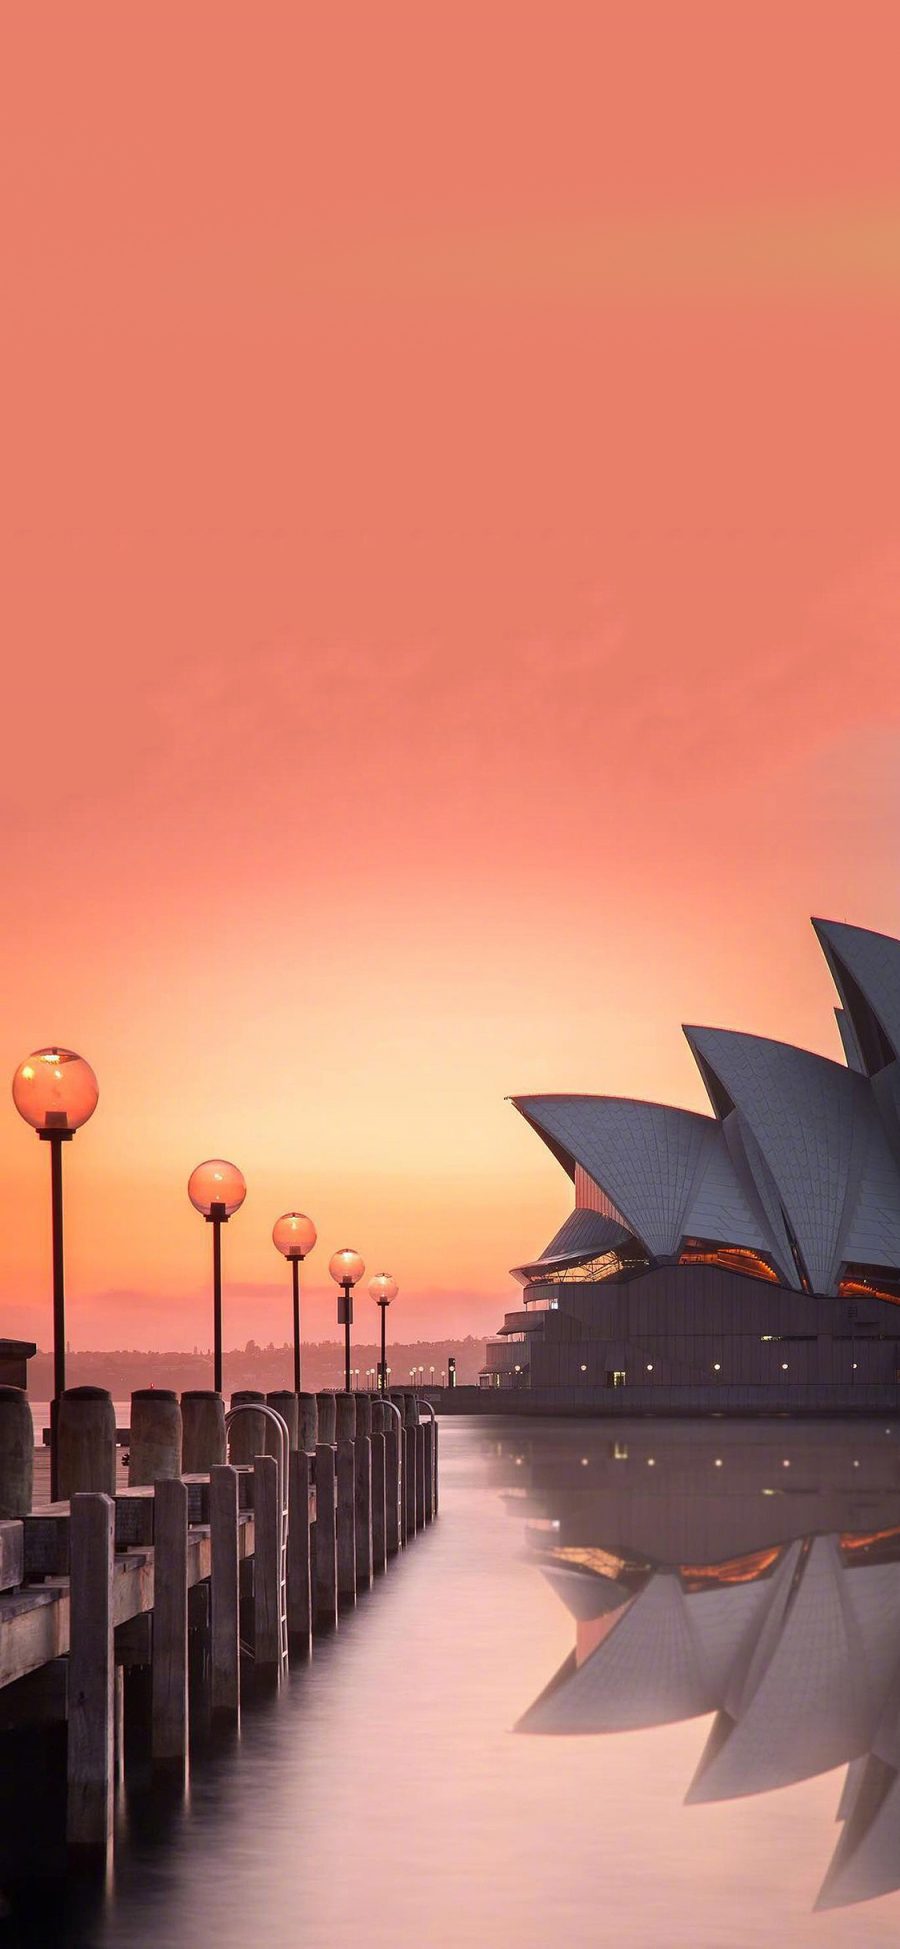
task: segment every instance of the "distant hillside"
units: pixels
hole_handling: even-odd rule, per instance
[[[154,1385],[182,1390],[212,1385],[211,1353],[149,1350],[84,1350],[67,1355],[68,1385],[93,1384],[107,1388],[115,1399],[125,1399],[134,1388]],[[469,1337],[463,1340],[391,1344],[388,1350],[393,1384],[408,1386],[411,1368],[424,1369],[424,1381],[440,1383],[450,1355],[455,1356],[459,1384],[474,1383],[484,1358],[484,1340]],[[292,1349],[287,1345],[261,1347],[251,1340],[243,1349],[224,1352],[224,1391],[254,1387],[267,1391],[292,1385]],[[343,1385],[343,1345],[335,1340],[303,1346],[303,1384],[311,1390]],[[41,1351],[29,1363],[29,1392],[36,1401],[49,1399],[52,1391],[52,1355]],[[352,1349],[353,1368],[359,1370],[361,1387],[366,1385],[366,1369],[375,1368],[379,1353],[374,1343],[361,1342]]]

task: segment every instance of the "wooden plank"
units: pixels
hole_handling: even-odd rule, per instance
[[[355,1442],[355,1517],[356,1585],[357,1592],[371,1587],[373,1572],[372,1477],[372,1458],[371,1435],[357,1435]]]
[[[16,1519],[0,1519],[0,1592],[11,1590],[22,1584],[24,1575],[24,1542],[23,1521]]]
[[[69,1709],[67,1752],[67,1838],[72,1847],[105,1850],[111,1837],[113,1817],[114,1660],[113,1623],[114,1506],[112,1497],[101,1493],[86,1493],[73,1496],[70,1523],[71,1578],[70,1586]]]
[[[278,1494],[278,1464],[274,1456],[260,1454],[254,1458],[254,1514],[256,1530],[253,1581],[254,1605],[254,1657],[257,1668],[280,1668],[280,1541],[281,1519]]]
[[[189,1501],[189,1524],[208,1523],[210,1519],[210,1477],[206,1474],[189,1474],[183,1477],[187,1485]],[[242,1510],[253,1510],[253,1465],[237,1465],[232,1463],[228,1465],[235,1467],[238,1484],[238,1507]]]
[[[69,1651],[69,1594],[66,1588],[49,1587],[0,1596],[0,1687],[6,1686]]]
[[[237,1718],[240,1704],[239,1655],[239,1567],[238,1482],[235,1467],[217,1464],[210,1472],[211,1575],[211,1706],[213,1713]]]
[[[26,1578],[45,1576],[69,1576],[69,1503],[65,1501],[52,1504],[23,1518],[23,1539],[24,1573]]]
[[[0,1595],[0,1688],[69,1650],[70,1604],[69,1580],[61,1580]],[[153,1550],[124,1552],[114,1559],[112,1583],[113,1620],[115,1629],[153,1609],[154,1565]],[[188,1585],[192,1586],[210,1576],[211,1550],[209,1529],[196,1528],[188,1532]],[[241,1561],[254,1554],[255,1528],[253,1514],[238,1512],[238,1553]]]
[[[337,1480],[337,1536],[338,1590],[340,1603],[346,1606],[355,1604],[356,1596],[355,1460],[353,1440],[341,1440],[337,1446],[336,1476]]]
[[[385,1472],[386,1438],[384,1433],[376,1431],[371,1435],[372,1529],[372,1569],[375,1574],[383,1572],[386,1566],[386,1476]]]
[[[315,1626],[317,1630],[332,1628],[338,1623],[338,1598],[336,1520],[336,1450],[331,1444],[318,1444],[315,1453],[316,1520],[314,1535],[314,1604]]]
[[[137,1486],[116,1494],[116,1523],[115,1532],[117,1549],[138,1547],[152,1545],[154,1538],[154,1499],[153,1486]]]
[[[178,1477],[159,1479],[154,1486],[155,1517],[154,1576],[151,1749],[154,1759],[175,1759],[183,1757],[187,1749],[188,1706],[187,1691],[188,1492],[185,1483]]]
[[[310,1455],[301,1450],[293,1450],[289,1459],[289,1520],[287,1570],[287,1606],[289,1647],[293,1656],[307,1657],[311,1648],[312,1628],[311,1538],[310,1521]]]

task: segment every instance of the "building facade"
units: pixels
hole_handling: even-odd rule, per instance
[[[539,1257],[514,1269],[523,1297],[487,1347],[480,1387],[506,1396],[527,1393],[529,1406],[547,1411],[603,1407],[604,1412],[886,1409],[900,1404],[900,941],[846,924],[813,921],[839,994],[838,1020],[844,1063],[753,1034],[699,1027],[684,1028],[710,1099],[710,1115],[620,1098],[547,1095],[512,1099],[573,1181],[575,1209]]]

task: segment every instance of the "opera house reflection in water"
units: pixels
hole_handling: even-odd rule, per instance
[[[572,1447],[572,1424],[498,1437],[492,1448],[514,1513],[525,1515],[528,1550],[572,1616],[575,1643],[569,1657],[518,1721],[521,1734],[592,1735],[631,1732],[713,1713],[706,1749],[684,1795],[689,1805],[764,1793],[846,1767],[837,1805],[839,1837],[814,1905],[822,1909],[859,1902],[900,1888],[900,1430],[888,1424],[642,1422],[617,1424],[611,1437],[582,1425],[580,1456]]]

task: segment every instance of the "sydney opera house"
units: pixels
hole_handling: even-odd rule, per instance
[[[684,1028],[710,1100],[710,1115],[621,1098],[574,1095],[519,1096],[512,1100],[574,1182],[575,1208],[541,1255],[515,1269],[523,1299],[488,1345],[480,1382],[495,1404],[548,1412],[635,1412],[884,1410],[900,1403],[900,941],[849,924],[812,922],[838,991],[837,1022],[845,1060],[841,1062],[757,1035],[724,1029]]]

